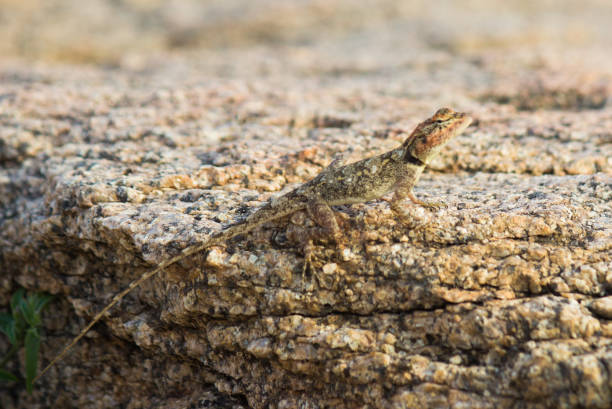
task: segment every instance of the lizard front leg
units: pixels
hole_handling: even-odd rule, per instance
[[[405,211],[401,205],[405,199],[409,199],[416,204],[428,208],[435,208],[446,207],[446,204],[442,202],[424,202],[415,197],[412,191],[413,186],[408,184],[404,185],[399,185],[396,189],[390,204],[391,209],[396,216],[405,224],[412,225],[412,221],[408,220]]]

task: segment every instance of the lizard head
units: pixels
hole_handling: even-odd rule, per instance
[[[420,123],[406,140],[403,145],[407,150],[406,152],[426,164],[443,148],[450,139],[459,134],[472,122],[472,118],[465,113],[457,112],[449,108],[441,108],[431,117]]]

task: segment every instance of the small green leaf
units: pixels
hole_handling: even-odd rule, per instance
[[[34,306],[35,312],[39,314],[54,297],[52,295],[48,294],[41,294],[37,293],[36,295],[35,293],[35,301]]]
[[[14,375],[6,370],[0,369],[0,378],[1,380],[10,381],[18,381],[18,378]]]
[[[36,375],[37,370],[38,358],[40,343],[40,337],[36,328],[31,328],[27,330],[25,338],[25,358],[26,380],[26,388],[29,394],[31,393],[33,388],[33,381]]]
[[[21,344],[23,341],[27,324],[23,318],[23,314],[19,311],[17,312],[19,312],[14,319],[14,336],[15,342]]]
[[[19,305],[23,297],[25,291],[22,287],[15,292],[11,298],[10,304],[12,313],[15,318],[17,318],[16,315],[19,311]]]
[[[40,323],[40,318],[39,314],[37,314],[35,306],[36,302],[36,295],[30,295],[26,298],[22,298],[22,299],[19,305],[25,320],[31,327],[37,327]]]
[[[11,344],[15,345],[17,342],[16,329],[15,324],[15,320],[11,314],[5,313],[0,313],[0,330],[8,337]]]

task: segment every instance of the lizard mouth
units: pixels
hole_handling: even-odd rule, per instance
[[[465,125],[463,129],[464,129],[470,125],[473,121],[473,118],[467,114],[465,113],[460,114],[463,115],[460,117],[464,119]]]
[[[457,129],[461,132],[471,124],[473,120],[473,118],[466,113],[462,112],[456,112],[454,118],[455,116],[455,119],[461,120]]]

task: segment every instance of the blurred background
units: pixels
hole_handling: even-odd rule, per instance
[[[405,1],[383,0],[354,1],[350,0],[235,0],[213,1],[183,0],[0,0],[0,57],[24,57],[32,61],[97,64],[141,69],[150,56],[171,53],[195,53],[202,51],[265,47],[280,49],[318,49],[331,59],[336,54],[350,55],[358,70],[371,68],[379,55],[386,55],[386,63],[418,63],[419,51],[425,48],[470,55],[494,52],[503,54],[508,58],[527,58],[571,51],[594,58],[612,50],[612,2],[608,0],[547,0],[535,1],[525,0]],[[561,63],[580,66],[586,62],[569,60]]]
[[[122,105],[138,107],[138,126],[168,126],[168,132],[195,136],[194,144],[217,134],[248,137],[248,125],[308,124],[321,115],[336,115],[360,123],[368,130],[389,125],[411,129],[415,117],[424,117],[440,106],[453,106],[484,118],[492,113],[501,127],[493,133],[524,135],[543,131],[531,122],[561,124],[573,113],[577,115],[571,138],[593,141],[592,132],[601,140],[594,145],[609,144],[606,108],[612,100],[612,0],[464,0],[404,1],[382,0],[236,0],[214,1],[180,0],[0,0],[0,84],[8,97],[0,100],[0,109],[9,122],[0,135],[13,148],[0,153],[0,158],[12,162],[68,141],[91,140],[92,130],[79,131],[74,115],[82,115],[88,124],[94,112],[103,116]],[[535,113],[526,120],[531,132],[522,125],[510,133],[503,125],[520,121],[516,111]],[[112,119],[111,123],[134,126],[134,111]],[[580,150],[565,146],[572,154],[552,161],[557,164],[575,162]],[[589,173],[608,169],[612,164],[602,158],[603,164],[589,166]],[[217,110],[209,92],[224,95]],[[16,131],[25,127],[27,121],[37,138]],[[122,131],[133,136],[150,131],[130,128]],[[537,174],[551,172],[550,164],[530,171]],[[100,129],[99,139],[104,141],[109,133]],[[229,122],[237,129],[219,130]],[[515,150],[522,145],[505,140]],[[159,111],[140,112],[142,106]],[[555,109],[561,117],[550,116]],[[58,131],[67,127],[69,135]]]

